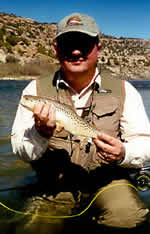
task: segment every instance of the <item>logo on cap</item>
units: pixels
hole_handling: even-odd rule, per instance
[[[67,25],[73,26],[76,25],[82,25],[81,19],[77,17],[72,17],[67,21]]]

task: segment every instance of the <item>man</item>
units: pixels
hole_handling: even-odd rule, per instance
[[[144,109],[143,103],[139,94],[132,85],[127,82],[107,77],[105,78],[101,77],[97,65],[101,47],[100,38],[101,34],[98,27],[93,19],[87,15],[76,13],[64,18],[58,25],[58,29],[54,45],[54,49],[61,66],[60,70],[46,78],[41,78],[37,81],[33,81],[24,89],[23,94],[52,96],[59,101],[71,105],[79,115],[91,124],[96,126],[99,130],[98,138],[90,140],[86,137],[80,137],[72,136],[63,129],[60,132],[56,131],[56,111],[54,105],[44,104],[35,105],[34,114],[19,105],[12,131],[12,141],[13,151],[23,160],[30,163],[37,173],[40,183],[45,186],[54,199],[62,192],[71,192],[75,200],[79,202],[79,191],[92,197],[99,191],[101,195],[99,195],[93,205],[95,214],[91,212],[97,224],[109,227],[122,228],[126,229],[135,227],[141,224],[145,221],[149,211],[142,203],[129,179],[128,172],[128,168],[140,168],[146,161],[150,160],[150,125]]]

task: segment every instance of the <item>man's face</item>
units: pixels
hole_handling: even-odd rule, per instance
[[[64,34],[57,39],[57,55],[59,59],[61,65],[64,71],[80,73],[81,72],[85,72],[92,68],[95,69],[99,53],[100,47],[100,42],[98,45],[97,40],[97,38],[94,38],[87,35],[83,33],[75,32],[72,32]]]

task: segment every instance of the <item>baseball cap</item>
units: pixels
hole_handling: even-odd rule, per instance
[[[95,21],[92,17],[85,14],[75,13],[74,13],[70,15],[65,17],[66,18],[62,19],[58,25],[56,36],[56,38],[57,38],[62,35],[68,32],[79,32],[84,33],[92,37],[96,37],[97,35],[100,39],[101,35],[101,32],[97,25]]]

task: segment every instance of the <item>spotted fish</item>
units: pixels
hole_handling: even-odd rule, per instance
[[[24,95],[21,99],[20,104],[31,111],[34,111],[34,106],[40,103],[47,104],[53,104],[56,110],[56,129],[59,129],[60,125],[61,127],[63,126],[65,130],[71,133],[72,135],[81,136],[92,138],[97,138],[97,135],[99,131],[94,127],[92,126],[79,116],[76,113],[69,105],[63,103],[63,104],[59,102],[48,97],[35,96],[29,95]]]

